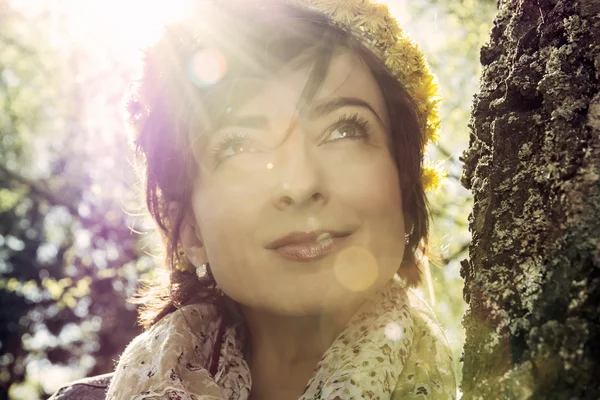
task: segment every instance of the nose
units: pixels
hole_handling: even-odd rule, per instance
[[[284,210],[292,208],[302,208],[323,205],[327,202],[322,171],[317,157],[311,150],[302,132],[292,132],[284,146],[275,167],[275,171],[278,175],[276,185],[273,194],[273,204],[279,209]]]

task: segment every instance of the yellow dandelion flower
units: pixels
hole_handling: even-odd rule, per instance
[[[387,66],[391,69],[396,72],[401,72],[405,70],[404,66],[406,63],[406,58],[410,53],[410,42],[405,39],[399,39],[395,44],[388,49],[388,55],[385,61]]]
[[[422,176],[422,180],[425,191],[434,191],[444,186],[446,183],[447,172],[444,169],[441,162],[434,163],[429,160],[425,160],[423,167]]]
[[[361,13],[357,17],[357,23],[363,26],[370,31],[375,32],[380,30],[386,27],[386,17],[390,14],[386,4],[369,4],[364,7]]]
[[[345,27],[348,27],[353,24],[356,15],[353,11],[349,10],[341,10],[331,16],[332,21],[336,23]]]
[[[385,61],[386,66],[392,71],[397,70],[402,67],[403,59],[402,55],[398,54],[389,54]]]
[[[418,72],[424,69],[425,67],[424,59],[422,55],[418,53],[413,51],[407,58],[406,67],[409,72],[413,73]]]
[[[438,101],[439,101],[439,86],[437,83],[433,83],[429,85],[429,95],[433,100]]]
[[[439,134],[441,123],[441,121],[438,116],[436,111],[435,115],[431,115],[427,123],[425,132],[426,136],[426,141],[434,143],[438,143],[439,139]]]
[[[352,22],[358,13],[359,15],[363,10],[364,5],[362,0],[310,0],[309,2],[322,12],[332,17],[335,17],[342,20],[347,19]]]
[[[438,115],[438,111],[439,99],[436,101],[429,101],[427,104],[426,112],[428,117],[428,120],[432,121],[432,122],[439,118]]]
[[[437,83],[434,82],[435,80],[434,76],[433,76],[426,67],[422,70],[417,72],[419,74],[420,78],[423,83],[423,85],[426,85],[430,87],[433,85],[437,88]]]
[[[389,15],[385,15],[383,19],[384,22],[381,28],[373,30],[374,32],[379,38],[379,44],[387,48],[394,45],[401,38],[403,34],[395,19]]]
[[[389,15],[388,14],[385,18],[387,28],[392,36],[396,39],[398,37],[403,35],[403,32],[399,25],[398,26],[397,20]]]
[[[357,26],[356,21],[356,16],[362,12],[364,5],[364,0],[286,0],[289,2],[298,6],[309,8],[322,13],[329,17],[333,22],[349,30],[356,30]]]
[[[425,84],[419,80],[414,80],[412,88],[413,92],[414,100],[419,101],[417,102],[423,103],[423,107],[427,110],[427,103],[429,102],[430,94],[429,86]]]
[[[385,27],[378,32],[379,37],[380,35],[379,43],[387,48],[388,47],[392,46],[397,42],[398,34],[396,33],[386,25]]]

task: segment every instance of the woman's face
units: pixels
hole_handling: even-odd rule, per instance
[[[334,56],[327,76],[317,95],[304,108],[297,107],[308,78],[310,68],[286,69],[269,80],[248,81],[243,83],[254,95],[238,107],[228,109],[228,120],[216,130],[202,135],[199,148],[194,149],[200,165],[198,179],[194,182],[193,203],[196,231],[218,286],[230,297],[245,306],[259,308],[286,315],[304,315],[338,311],[359,305],[369,294],[383,286],[396,272],[403,258],[405,233],[398,173],[388,146],[389,122],[382,94],[373,76],[359,58],[349,52],[341,52]]]

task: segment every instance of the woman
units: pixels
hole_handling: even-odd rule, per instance
[[[401,32],[385,6],[365,0],[204,0],[187,20],[170,27],[146,55],[144,75],[129,107],[137,148],[145,158],[146,202],[163,235],[169,274],[137,297],[145,332],[133,340],[122,355],[106,394],[106,399],[398,399],[417,398],[446,399],[455,397],[453,364],[447,343],[429,308],[408,289],[420,282],[418,254],[427,251],[428,217],[425,189],[435,186],[440,174],[422,165],[426,141],[436,139],[437,123],[435,88],[420,52]]]

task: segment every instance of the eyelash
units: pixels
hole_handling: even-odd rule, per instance
[[[347,137],[350,139],[355,139],[367,140],[371,136],[370,127],[369,121],[355,113],[350,115],[345,114],[341,115],[336,123],[330,128],[329,133],[334,131],[341,126],[350,123],[356,127],[358,127],[360,131],[362,131],[360,135],[352,137]],[[336,140],[341,140],[339,139],[333,139]]]
[[[359,135],[335,139],[331,141],[335,141],[343,139],[362,140],[367,141],[371,135],[369,121],[355,113],[350,115],[344,114],[339,117],[337,122],[332,125],[328,130],[328,134],[330,134],[340,127],[351,123],[361,131]],[[249,133],[241,134],[234,132],[228,134],[225,138],[221,140],[213,152],[213,158],[219,162],[223,159],[231,157],[222,157],[221,155],[226,149],[235,144],[242,145],[244,144],[250,135]]]
[[[238,132],[228,133],[224,139],[220,140],[219,144],[213,151],[213,159],[217,161],[217,165],[222,159],[225,159],[221,155],[224,151],[231,146],[236,144],[243,145],[247,138],[251,135],[248,133],[242,134],[236,133]]]

